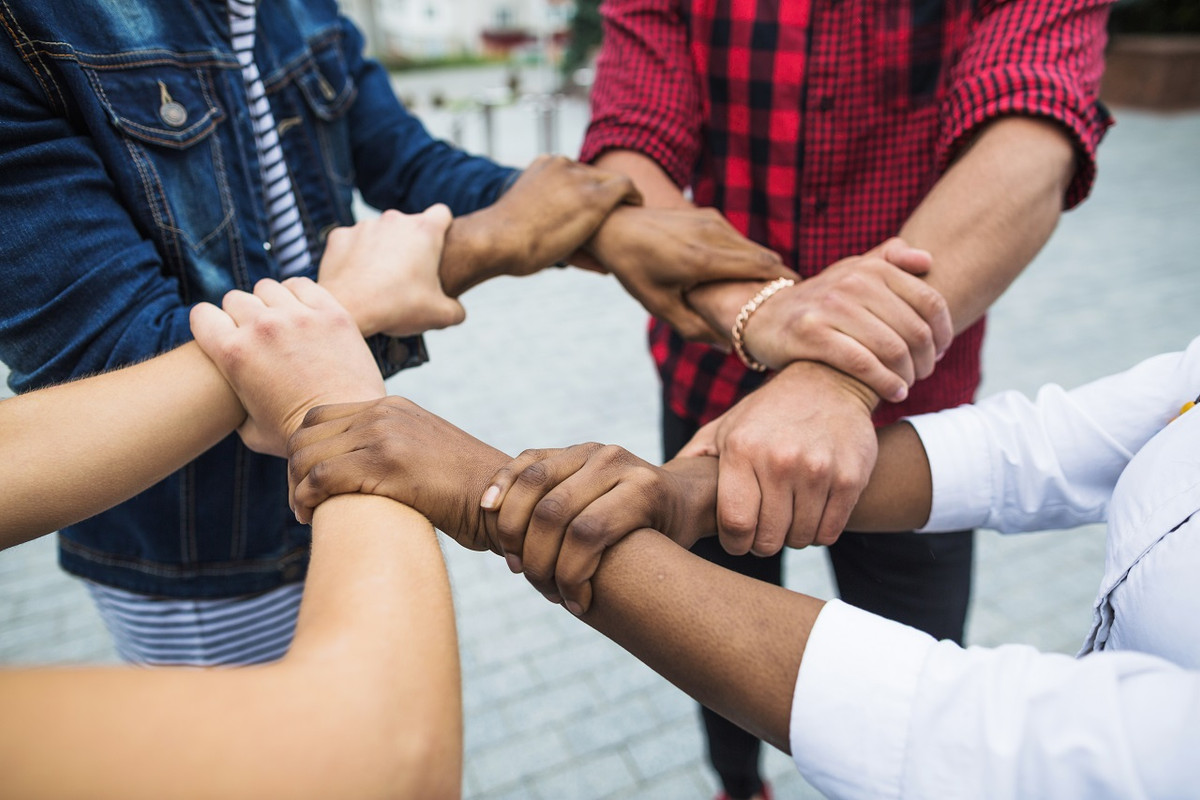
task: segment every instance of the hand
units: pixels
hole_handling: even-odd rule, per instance
[[[713,326],[690,307],[684,295],[691,289],[705,283],[728,280],[766,281],[792,273],[783,267],[778,255],[746,239],[714,209],[623,208],[613,212],[587,246],[591,254],[620,280],[625,289],[651,313],[667,322],[686,339],[727,345],[729,328]]]
[[[394,336],[410,335],[460,324],[466,316],[461,304],[443,293],[438,270],[446,232],[451,222],[450,210],[444,205],[434,205],[421,214],[407,215],[395,210],[387,210],[377,219],[360,222],[354,226],[337,228],[330,232],[319,270],[319,281],[352,313],[364,337],[382,332]]]
[[[589,239],[613,209],[622,204],[638,204],[642,200],[630,179],[558,156],[540,156],[526,169],[509,189],[491,206],[456,219],[449,232],[442,270],[443,280],[449,294],[457,296],[470,287],[496,275],[526,276],[568,259]]]
[[[418,509],[437,527],[471,550],[499,550],[488,538],[478,500],[491,474],[509,458],[405,398],[393,396],[363,403],[319,407],[310,411],[288,444],[291,504],[300,522],[310,522],[313,509],[329,496],[344,493],[364,493],[386,496]]]
[[[528,450],[496,472],[480,504],[513,573],[524,572],[529,581],[552,602],[561,603],[578,616],[590,607],[592,593],[590,581],[606,549],[634,530],[652,528],[689,545],[706,529],[711,530],[715,497],[715,465],[711,459],[683,459],[667,467],[655,467],[617,446],[588,443],[563,449]]]
[[[340,402],[383,396],[384,388],[380,373],[353,319],[326,290],[306,278],[290,278],[282,284],[266,279],[259,281],[252,294],[235,290],[224,295],[223,310],[205,302],[192,307],[190,321],[195,339],[237,393],[248,415],[238,432],[248,448],[258,452],[285,456],[286,442],[310,407],[321,403]]]
[[[821,361],[864,382],[883,399],[902,401],[915,381],[927,377],[954,337],[948,306],[940,294],[919,277],[931,268],[931,255],[894,238],[863,255],[841,260],[815,276],[777,292],[754,313],[744,327],[743,341],[750,356],[773,370],[800,360]],[[712,319],[733,320],[742,303],[762,286],[745,287],[731,298],[727,287],[698,287],[689,298]]]
[[[719,455],[717,515],[719,538],[725,550],[736,555],[752,552],[759,556],[777,553],[783,545],[800,548],[814,543],[828,545],[837,540],[873,468],[877,453],[877,439],[870,417],[874,400],[865,386],[823,364],[799,362],[785,368],[769,382],[697,432],[696,436],[680,451],[680,456]]]

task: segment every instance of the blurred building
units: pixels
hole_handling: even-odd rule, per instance
[[[406,57],[420,60],[507,52],[550,39],[561,39],[569,27],[574,8],[574,0],[393,0],[341,0],[343,8],[366,31],[370,48],[378,55]]]

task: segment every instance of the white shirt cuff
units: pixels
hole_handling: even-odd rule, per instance
[[[809,637],[795,686],[790,725],[790,741],[795,764],[803,776],[824,794],[841,798],[900,798],[913,703],[921,672],[935,640],[923,632],[874,615],[833,599],[820,612]]]
[[[930,518],[919,532],[960,531],[984,526],[990,515],[994,489],[991,471],[992,459],[987,456],[989,445],[986,427],[977,409],[968,405],[940,412],[915,416],[905,420],[915,428],[927,455],[932,477],[932,502]]]

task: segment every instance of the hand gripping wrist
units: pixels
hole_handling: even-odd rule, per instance
[[[766,300],[779,291],[794,285],[795,281],[791,278],[781,277],[767,284],[743,306],[737,315],[731,330],[731,338],[734,350],[740,360],[747,368],[757,372],[766,372],[767,366],[757,361],[747,352],[744,341],[744,329],[749,319],[754,313]]]

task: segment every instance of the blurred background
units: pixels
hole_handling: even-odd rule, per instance
[[[1200,49],[1200,4],[1160,0],[1118,4],[1104,92],[1118,121],[1101,147],[1099,177],[1091,199],[1064,217],[1051,242],[990,313],[982,396],[1010,387],[1029,391],[1050,380],[1069,386],[1124,368],[1150,355],[1184,347],[1200,330]],[[629,656],[544,600],[491,554],[468,553],[446,544],[459,618],[466,713],[466,797],[548,800],[618,798],[708,798],[716,789],[701,755],[698,719],[693,703]],[[432,363],[391,378],[389,386],[508,453],[591,440],[620,444],[649,460],[658,461],[658,383],[645,347],[645,314],[611,278],[572,270],[555,270],[527,278],[494,280],[468,293],[466,324],[427,336]],[[595,0],[579,3],[538,0],[344,0],[345,11],[363,25],[371,50],[393,70],[396,91],[439,137],[513,165],[524,165],[542,151],[576,155],[587,123],[591,57],[600,34]],[[1072,654],[1082,642],[1103,563],[1104,532],[1098,528],[1007,537],[980,532],[968,641],[978,645],[1020,642]],[[108,637],[81,586],[57,569],[53,536],[0,553],[0,664],[112,662]],[[819,549],[788,553],[787,586],[818,596],[833,596],[826,561]],[[779,799],[814,797],[784,755],[771,750],[765,764]]]

